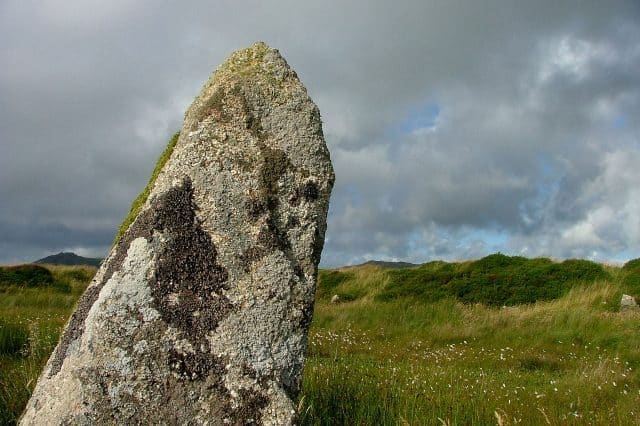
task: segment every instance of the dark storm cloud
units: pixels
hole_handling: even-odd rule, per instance
[[[337,176],[323,261],[327,265],[351,263],[373,257],[419,261],[430,257],[466,258],[498,250],[515,253],[610,258],[640,255],[638,171],[640,98],[640,7],[636,1],[604,2],[458,2],[218,2],[92,1],[4,1],[0,6],[0,136],[2,148],[0,159],[0,262],[24,260],[43,252],[72,247],[89,255],[104,255],[120,220],[147,179],[154,162],[170,135],[180,127],[182,114],[214,67],[233,50],[263,39],[279,49],[302,78],[320,109]]]

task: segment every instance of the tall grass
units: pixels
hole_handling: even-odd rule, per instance
[[[496,424],[562,424],[631,425],[640,423],[640,315],[619,313],[620,297],[625,288],[626,272],[608,266],[600,279],[577,281],[557,299],[507,307],[497,307],[479,303],[464,303],[451,295],[431,300],[409,296],[384,301],[379,297],[397,272],[373,268],[348,271],[349,277],[331,286],[330,294],[354,288],[360,289],[360,296],[352,301],[331,304],[329,296],[318,299],[311,331],[309,354],[300,406],[302,425],[342,424],[386,424],[390,425],[419,424],[475,425]]]
[[[0,425],[14,425],[26,404],[37,379],[48,358],[56,344],[63,326],[73,309],[77,300],[97,270],[92,267],[75,267],[46,265],[46,273],[36,272],[45,278],[45,282],[32,279],[27,286],[18,281],[0,287]]]
[[[27,349],[27,346],[29,334],[28,330],[22,324],[14,324],[1,319],[0,320],[0,355],[9,356],[17,356]]]

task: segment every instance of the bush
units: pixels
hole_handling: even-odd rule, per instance
[[[5,267],[0,267],[0,285],[7,286],[13,285],[33,287],[52,284],[54,280],[51,272],[47,268],[33,264]]]
[[[451,294],[446,287],[456,275],[456,269],[455,265],[444,262],[430,262],[416,269],[409,269],[389,270],[390,282],[380,294],[376,296],[376,300],[387,301],[402,297],[410,297],[419,299],[425,302],[433,302],[441,299]]]

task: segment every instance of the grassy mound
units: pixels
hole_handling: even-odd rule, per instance
[[[610,277],[601,265],[585,260],[569,260],[559,263],[543,258],[529,259],[516,256],[512,257],[501,254],[493,254],[476,261],[463,263],[430,262],[414,269],[389,270],[390,282],[377,296],[378,301],[387,301],[400,298],[411,298],[426,302],[434,302],[447,297],[453,297],[465,303],[481,303],[492,306],[528,304],[541,300],[553,300],[565,294],[577,284],[587,284]]]
[[[628,261],[622,268],[624,274],[623,281],[623,292],[630,295],[640,298],[640,258]]]
[[[0,286],[24,286],[29,287],[44,286],[53,284],[54,281],[52,273],[46,268],[42,266],[34,264],[25,264],[16,266],[0,267]]]

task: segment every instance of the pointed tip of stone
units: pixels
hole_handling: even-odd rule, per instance
[[[260,97],[265,99],[283,91],[284,86],[299,86],[306,97],[306,90],[299,80],[297,75],[277,49],[271,47],[263,41],[258,41],[248,47],[236,50],[215,70],[185,114],[185,121],[182,133],[187,133],[195,128],[197,124],[213,113],[216,122],[229,112],[224,100],[230,94],[242,92],[261,92]],[[285,93],[291,90],[286,88]]]
[[[237,74],[243,77],[248,77],[253,74],[260,73],[268,73],[273,70],[274,66],[279,67],[283,66],[288,69],[290,68],[278,50],[271,47],[263,41],[257,41],[251,46],[234,51],[217,69],[213,77],[221,75],[219,74]]]

